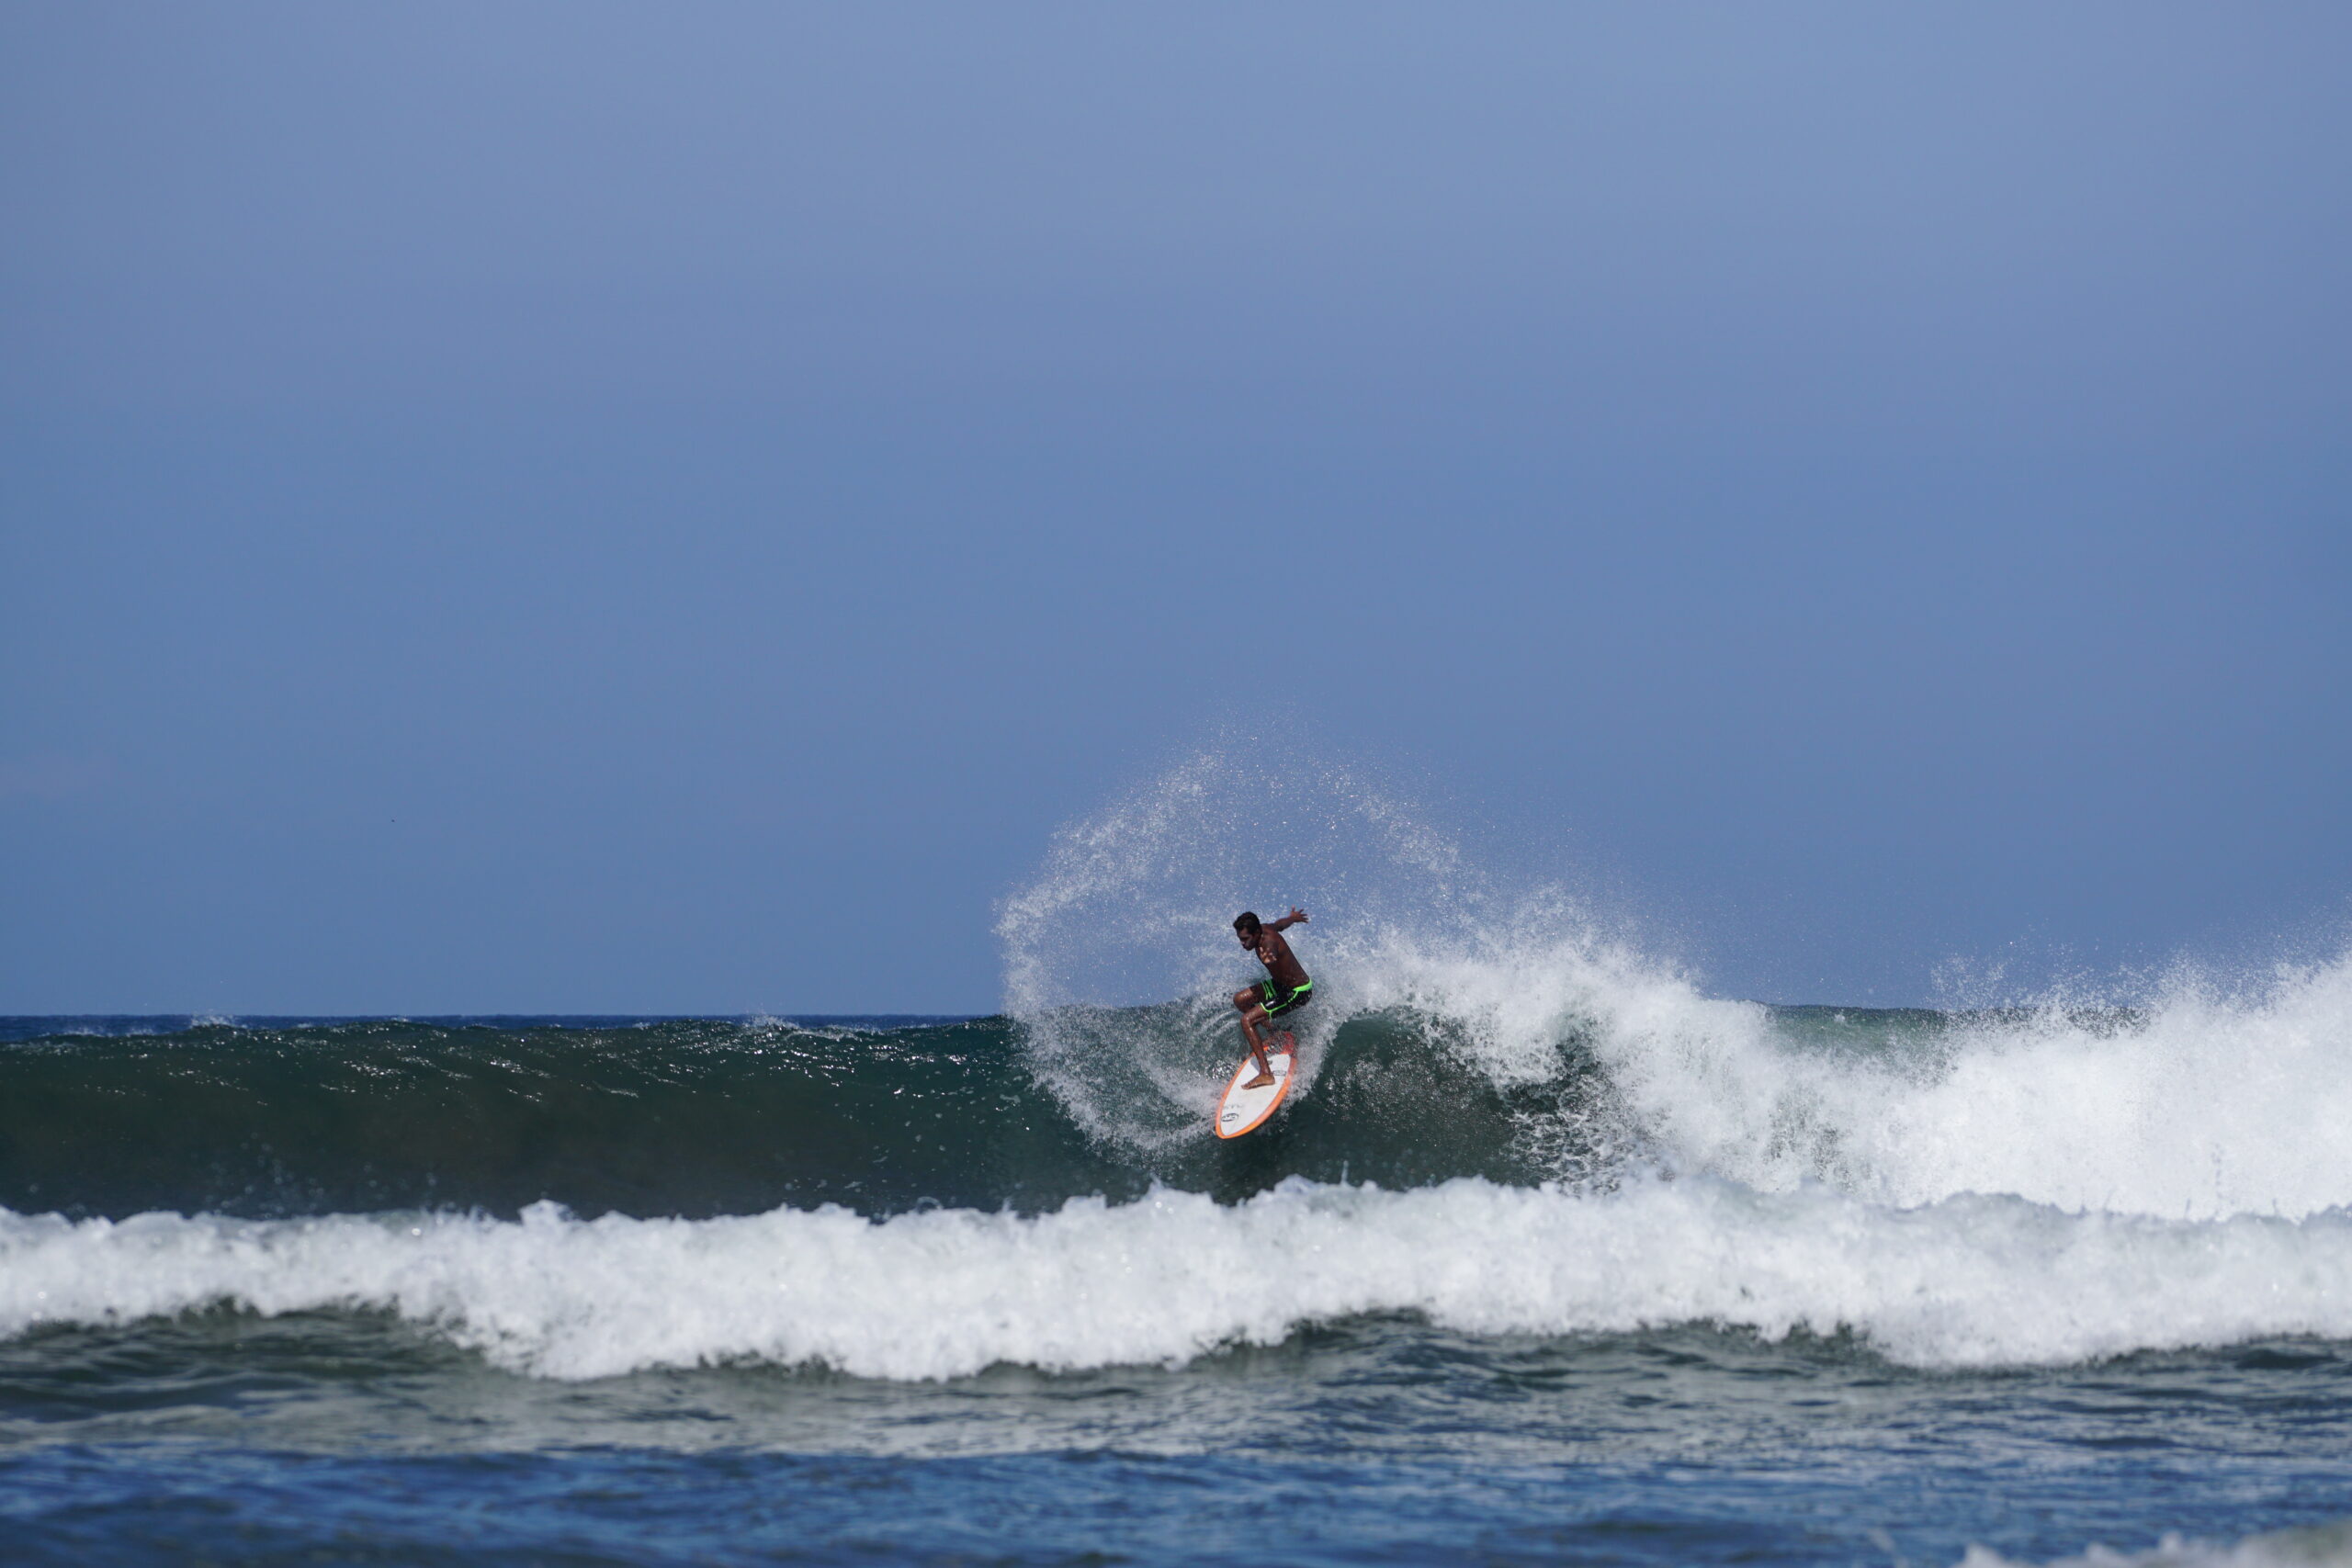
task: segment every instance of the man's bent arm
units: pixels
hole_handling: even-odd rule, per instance
[[[1295,907],[1289,914],[1265,923],[1267,929],[1278,932],[1284,931],[1294,924],[1306,922],[1308,918],[1305,912]]]

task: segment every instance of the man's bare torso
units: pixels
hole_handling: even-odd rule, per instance
[[[1295,989],[1308,981],[1306,973],[1283,936],[1271,929],[1262,927],[1255,953],[1277,986],[1286,989]]]

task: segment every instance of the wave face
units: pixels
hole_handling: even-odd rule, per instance
[[[45,1033],[0,1047],[0,1207],[115,1219],[154,1210],[257,1218],[393,1210],[477,1209],[507,1218],[546,1201],[582,1213],[698,1218],[833,1203],[873,1216],[938,1205],[1036,1213],[1084,1195],[1132,1200],[1159,1182],[1237,1201],[1292,1176],[1409,1188],[1464,1175],[1533,1183],[1549,1169],[1516,1135],[1529,1117],[1557,1102],[1561,1085],[1506,1088],[1458,1069],[1411,1023],[1376,1016],[1350,1021],[1315,1097],[1290,1112],[1284,1136],[1227,1146],[1208,1135],[1208,1105],[1238,1055],[1238,1041],[1191,1029],[1192,1009],[1130,1010],[1126,1050],[1143,1059],[1163,1044],[1206,1077],[1182,1085],[1185,1135],[1141,1147],[1091,1134],[1072,1117],[1015,1022],[1001,1019],[879,1028],[716,1021],[599,1024],[378,1021],[277,1024],[211,1023],[131,1037]]]
[[[699,1217],[833,1201],[887,1213],[922,1202],[1056,1204],[1077,1192],[1141,1188],[1093,1151],[1023,1070],[1002,1021],[858,1027],[725,1021],[567,1025],[558,1021],[379,1021],[204,1023],[161,1032],[107,1036],[48,1033],[0,1048],[0,1205],[89,1216],[171,1210],[251,1217],[438,1208],[514,1214],[536,1201],[559,1201],[584,1212]]]

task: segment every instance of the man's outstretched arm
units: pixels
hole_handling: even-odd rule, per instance
[[[1308,917],[1306,912],[1294,906],[1286,916],[1266,923],[1266,929],[1279,932],[1295,924],[1308,922]]]

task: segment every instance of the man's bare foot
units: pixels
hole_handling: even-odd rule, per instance
[[[1263,1071],[1257,1077],[1240,1086],[1245,1090],[1261,1088],[1273,1084],[1276,1080],[1271,1071]]]

